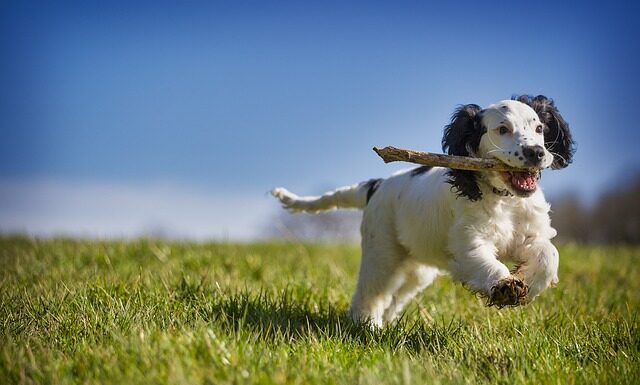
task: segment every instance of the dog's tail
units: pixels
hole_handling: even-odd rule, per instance
[[[350,208],[361,209],[365,207],[379,186],[383,181],[383,179],[371,179],[371,180],[350,186],[342,187],[326,193],[321,196],[310,196],[300,197],[293,193],[282,187],[274,188],[270,193],[282,203],[283,207],[293,211],[314,212],[325,211],[340,208]]]

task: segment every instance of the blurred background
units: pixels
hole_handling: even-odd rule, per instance
[[[41,236],[136,237],[236,240],[283,238],[352,241],[358,238],[359,213],[346,211],[318,216],[286,214],[267,193],[273,186],[285,186],[300,194],[316,194],[340,186],[387,175],[408,165],[386,165],[370,150],[374,146],[390,145],[439,152],[442,129],[457,104],[476,103],[482,106],[523,93],[552,97],[572,129],[578,150],[571,168],[543,173],[542,185],[553,204],[553,223],[565,240],[605,243],[639,243],[640,233],[640,130],[635,118],[640,104],[637,5],[615,2],[576,5],[568,2],[449,2],[435,5],[424,2],[363,3],[341,2],[118,2],[53,2],[5,1],[0,3],[0,232]]]

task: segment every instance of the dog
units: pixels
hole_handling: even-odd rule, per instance
[[[558,282],[559,253],[550,240],[556,235],[549,218],[550,205],[538,185],[542,169],[564,169],[572,162],[575,147],[569,127],[557,109],[554,101],[544,96],[521,95],[495,103],[484,109],[475,104],[460,105],[445,128],[442,143],[443,151],[451,155],[493,158],[513,167],[538,170],[533,172],[467,171],[423,166],[397,173],[386,179],[375,179],[338,189],[318,197],[300,197],[281,187],[270,191],[290,211],[315,212],[340,208],[362,209],[361,240],[362,256],[357,285],[349,311],[350,319],[380,327],[394,320],[408,302],[445,271],[470,290],[486,298],[487,304],[499,307],[523,305],[531,301],[549,286]],[[511,261],[515,266],[511,272],[505,263]]]

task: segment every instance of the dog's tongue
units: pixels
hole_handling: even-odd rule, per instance
[[[535,188],[536,184],[537,178],[535,173],[525,172],[513,172],[511,175],[511,181],[513,185],[521,189],[526,190],[531,190]]]

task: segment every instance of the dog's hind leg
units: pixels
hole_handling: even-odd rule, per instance
[[[402,310],[406,304],[435,280],[441,273],[437,268],[411,262],[404,267],[405,273],[405,278],[402,284],[393,295],[391,303],[384,313],[383,320],[386,323],[392,322]]]
[[[363,245],[363,253],[357,286],[349,312],[350,317],[357,322],[366,322],[376,327],[383,327],[384,313],[392,303],[393,295],[404,282],[405,278],[405,273],[402,268],[402,263],[407,257],[403,248],[391,246],[392,247],[367,247]]]

